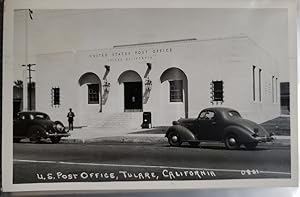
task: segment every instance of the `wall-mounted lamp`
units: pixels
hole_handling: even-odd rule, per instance
[[[107,76],[110,71],[110,66],[108,65],[106,65],[104,66],[106,70],[104,76],[103,75],[103,80],[106,81]]]
[[[103,90],[106,94],[107,93],[110,91],[110,84],[106,79],[103,84]]]
[[[151,91],[152,87],[152,82],[149,78],[149,77],[145,79],[145,88],[147,91]]]
[[[152,68],[152,64],[150,63],[146,63],[147,67],[147,69],[144,75],[144,78],[150,78],[148,76]]]
[[[147,63],[147,66],[150,71],[152,67],[152,64],[151,63]]]
[[[109,74],[110,70],[110,66],[108,65],[104,65],[105,69],[106,69],[105,73],[103,77],[103,83],[102,87],[103,91],[102,100],[102,105],[105,105],[107,101],[110,90],[110,84],[107,80],[107,75]]]
[[[104,66],[107,71],[109,72],[110,70],[110,66],[108,65],[106,65]]]

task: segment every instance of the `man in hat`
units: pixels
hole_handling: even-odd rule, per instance
[[[75,115],[73,111],[72,113],[72,108],[70,108],[68,114],[67,115],[69,126],[69,130],[73,130],[73,124]]]

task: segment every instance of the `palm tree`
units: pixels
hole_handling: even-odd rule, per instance
[[[15,81],[14,82],[14,86],[18,88],[23,88],[23,81],[21,80],[17,80]]]

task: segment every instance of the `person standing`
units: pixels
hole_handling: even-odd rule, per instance
[[[72,108],[70,108],[68,114],[67,114],[69,126],[69,130],[73,130],[73,124],[75,115],[73,111],[72,113]]]

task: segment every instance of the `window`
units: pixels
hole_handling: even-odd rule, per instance
[[[29,117],[30,120],[34,120],[34,115],[30,114]]]
[[[290,106],[290,93],[289,82],[281,82],[280,85],[280,100],[281,108],[283,111],[281,112],[286,112],[284,113],[289,114]]]
[[[236,111],[229,111],[228,114],[230,117],[235,118],[239,118],[242,116]]]
[[[21,120],[25,120],[26,118],[27,117],[23,114],[21,115],[20,115],[19,119]]]
[[[170,102],[183,102],[183,81],[181,80],[175,80],[173,81],[169,81],[170,85]]]
[[[262,99],[262,92],[261,81],[261,77],[262,69],[259,69],[259,100],[261,103]]]
[[[52,99],[52,106],[59,106],[60,104],[60,88],[56,87],[54,89],[53,87],[51,91]]]
[[[32,120],[33,119],[44,120],[50,120],[50,117],[48,115],[44,114],[35,114],[31,116],[33,116]]]
[[[204,119],[206,112],[207,111],[204,111],[200,113],[199,118],[200,119]]]
[[[214,119],[215,115],[215,113],[211,111],[208,111],[205,116],[205,119],[210,120]]]
[[[199,118],[199,119],[206,120],[213,120],[215,116],[215,113],[212,111],[204,111],[200,113]]]
[[[253,85],[253,101],[257,100],[256,99],[255,90],[255,70],[256,66],[254,66],[252,67],[252,71]]]
[[[99,104],[99,84],[89,84],[88,87],[88,104]]]
[[[212,100],[215,101],[219,101],[223,102],[224,101],[223,90],[223,81],[213,81],[212,84],[213,87],[211,88],[213,89],[212,94]]]

